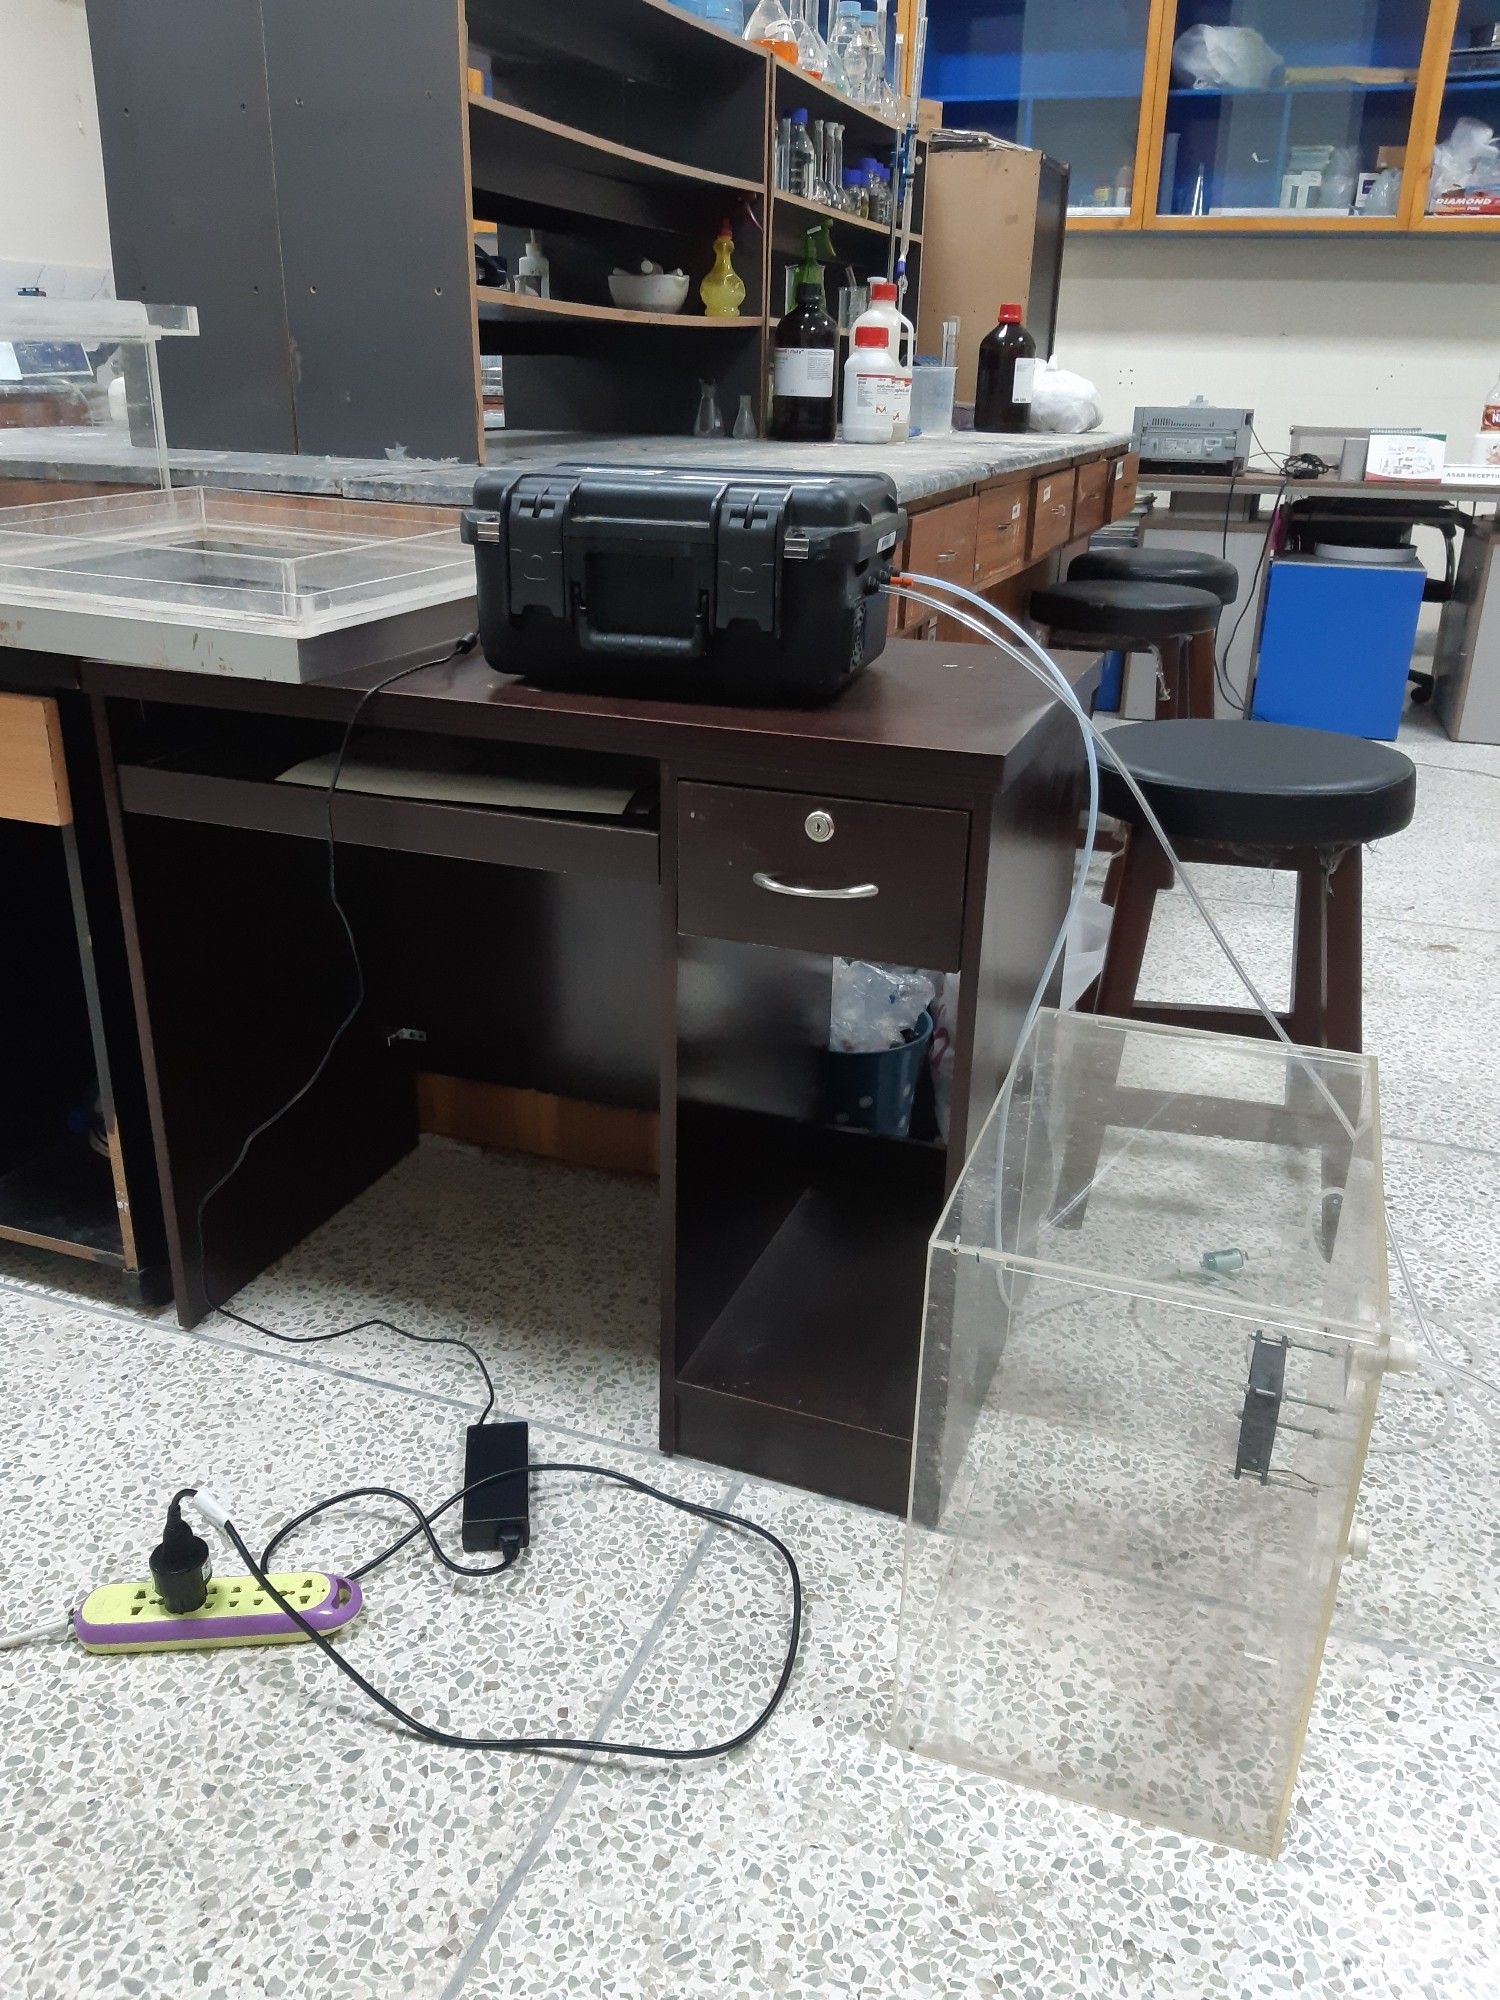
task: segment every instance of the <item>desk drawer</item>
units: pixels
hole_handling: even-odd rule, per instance
[[[58,827],[70,823],[71,812],[57,706],[54,701],[39,696],[0,693],[0,818]]]
[[[678,927],[681,933],[823,953],[880,959],[944,970],[959,967],[968,833],[967,813],[810,795],[687,782],[678,787]],[[832,832],[819,840],[815,814],[832,824]]]
[[[971,496],[911,517],[907,560],[908,568],[968,587],[973,584],[979,515],[977,497]]]
[[[1029,491],[1027,481],[1018,481],[983,490],[978,496],[977,534],[975,576],[981,586],[1008,576],[1025,565],[1027,548]]]
[[[1072,534],[1074,539],[1089,535],[1105,524],[1111,482],[1111,468],[1108,462],[1101,459],[1078,467]]]
[[[1033,485],[1028,555],[1032,561],[1065,544],[1070,537],[1073,517],[1075,475],[1071,470],[1039,477]]]
[[[1130,513],[1136,502],[1140,463],[1138,454],[1129,453],[1112,462],[1108,509],[1108,520],[1113,521],[1123,518]]]

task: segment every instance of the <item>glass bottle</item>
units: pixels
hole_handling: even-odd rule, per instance
[[[836,375],[838,327],[826,309],[822,277],[798,283],[795,308],[781,319],[776,330],[773,369],[773,396],[768,433],[773,440],[807,442],[833,441],[836,425]]]
[[[717,396],[717,382],[710,380],[700,380],[700,396],[692,434],[699,439],[722,438],[725,428]]]
[[[788,156],[787,189],[792,195],[806,199],[816,199],[815,188],[817,182],[817,165],[813,146],[809,133],[809,117],[805,108],[799,108],[790,115],[792,125]]]
[[[1036,342],[1022,324],[1022,307],[1008,302],[999,308],[997,325],[986,335],[979,348],[973,429],[985,432],[1024,432],[1028,429],[1036,366]]]
[[[759,433],[755,415],[753,399],[749,394],[741,394],[739,401],[739,406],[732,434],[736,440],[753,440],[758,438]]]
[[[708,317],[739,317],[746,290],[744,281],[735,270],[731,261],[734,245],[731,223],[725,219],[715,240],[715,260],[710,272],[700,281],[699,292]]]
[[[837,0],[837,11],[829,43],[829,80],[856,102],[863,101],[868,74],[868,51],[863,41],[862,14],[858,0]]]
[[[816,80],[825,77],[828,65],[828,46],[818,29],[816,15],[816,0],[791,0],[790,8],[796,33],[796,63],[799,70]]]
[[[796,26],[784,0],[759,0],[744,30],[744,38],[756,45],[767,49],[779,58],[796,67],[798,56],[798,43]]]

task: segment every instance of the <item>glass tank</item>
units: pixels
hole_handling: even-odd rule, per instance
[[[1376,1076],[1369,1058],[1311,1051],[1303,1065],[1278,1044],[1070,1014],[1042,1015],[976,1145],[931,1242],[892,1733],[903,1747],[1265,1855],[1279,1848],[1343,1560],[1359,1539],[1352,1517],[1389,1336]]]
[[[1156,209],[1162,216],[1283,217],[1294,227],[1319,218],[1394,219],[1398,212],[1428,12],[1425,0],[1177,0]]]
[[[945,103],[944,124],[988,131],[1005,139],[1038,148],[1070,166],[1070,213],[1125,217],[1131,210],[1151,0],[989,0],[935,0],[929,14],[924,93]]]

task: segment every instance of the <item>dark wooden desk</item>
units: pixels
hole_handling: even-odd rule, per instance
[[[426,672],[374,698],[364,715],[371,742],[391,731],[455,738],[497,760],[584,753],[660,797],[647,822],[587,821],[355,794],[339,795],[340,879],[368,973],[368,1003],[315,1088],[257,1147],[209,1212],[201,1256],[195,1208],[244,1138],[308,1073],[353,993],[350,954],[328,902],[324,794],[273,781],[292,762],[335,745],[359,683],[287,686],[87,664],[83,669],[104,765],[180,1317],[190,1325],[392,1165],[417,1139],[412,1048],[424,1069],[660,1113],[662,1249],[662,1446],[894,1510],[905,1506],[927,1237],[1002,1076],[1069,895],[1083,762],[1075,724],[1016,668],[981,649],[899,641],[835,705],[806,714],[556,695],[500,679],[473,658]],[[833,1128],[821,1106],[830,959],[838,953],[961,973],[951,1134],[894,1141]],[[787,897],[756,883],[758,873],[824,891],[873,882],[879,894],[852,900]],[[815,810],[833,818],[833,837],[815,843],[805,825]],[[1076,687],[1090,691],[1096,663],[1067,660]]]

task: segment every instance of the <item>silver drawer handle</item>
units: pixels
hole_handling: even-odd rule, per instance
[[[786,883],[766,872],[755,872],[751,878],[755,886],[775,894],[791,897],[824,900],[853,900],[873,898],[879,894],[878,885],[869,883],[833,888],[824,888]]]

